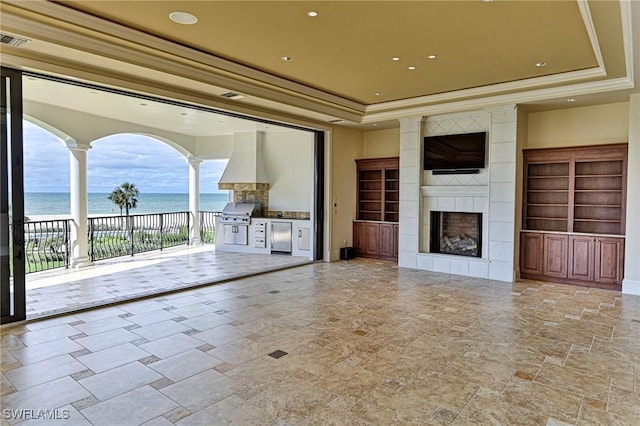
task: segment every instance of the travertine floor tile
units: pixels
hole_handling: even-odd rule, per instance
[[[1,329],[0,396],[3,408],[70,409],[70,424],[145,424],[156,426],[171,424],[314,425],[376,425],[399,424],[437,425],[515,424],[530,425],[601,424],[631,425],[640,417],[640,298],[614,292],[530,281],[511,284],[398,268],[389,262],[359,259],[346,262],[318,263],[50,320]],[[169,288],[176,276],[168,265],[159,264],[156,278]],[[197,274],[201,263],[183,265],[189,276]],[[47,289],[41,294],[48,297],[63,291]],[[148,281],[141,273],[130,273],[135,280]],[[276,359],[268,355],[279,350],[287,354]],[[1,418],[2,426],[18,420]]]

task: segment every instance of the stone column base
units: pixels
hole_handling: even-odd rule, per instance
[[[93,262],[89,259],[91,258],[84,256],[86,257],[81,257],[70,259],[70,267],[73,268],[77,269],[86,267],[94,265],[93,264]]]

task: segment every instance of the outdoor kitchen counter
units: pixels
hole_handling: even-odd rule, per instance
[[[291,255],[312,258],[310,235],[311,221],[307,219],[269,218],[252,217],[247,230],[247,244],[224,244],[224,227],[225,223],[216,218],[216,251],[267,254],[271,254],[271,225],[273,222],[286,223],[290,223],[292,234]],[[260,246],[261,239],[264,243],[264,247]],[[305,249],[308,245],[309,249]]]

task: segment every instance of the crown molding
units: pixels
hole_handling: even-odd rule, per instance
[[[576,96],[607,92],[619,90],[626,90],[633,89],[633,82],[629,77],[586,83],[582,83],[566,86],[543,89],[464,100],[453,102],[447,102],[431,105],[377,113],[366,114],[362,123],[370,123],[401,118],[409,116],[443,114],[469,110],[483,109],[506,105],[510,105]]]
[[[418,107],[429,104],[443,103],[465,98],[473,98],[484,97],[497,94],[501,92],[507,92],[522,91],[529,88],[536,87],[563,84],[581,80],[605,77],[606,73],[600,68],[593,68],[593,69],[577,71],[527,79],[512,82],[502,83],[486,86],[455,91],[432,95],[382,103],[367,106],[365,112],[367,115],[388,110],[398,110]]]
[[[588,2],[587,0],[576,0],[587,33],[592,46],[593,52],[596,58],[599,68],[603,70],[606,75],[606,70],[599,42],[597,36],[594,23],[591,14]]]

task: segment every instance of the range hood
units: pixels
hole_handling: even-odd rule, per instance
[[[269,183],[263,159],[263,133],[256,131],[236,133],[233,136],[233,150],[228,163],[219,181],[218,188],[224,190],[234,190],[243,189],[247,190],[256,189],[269,189]]]

